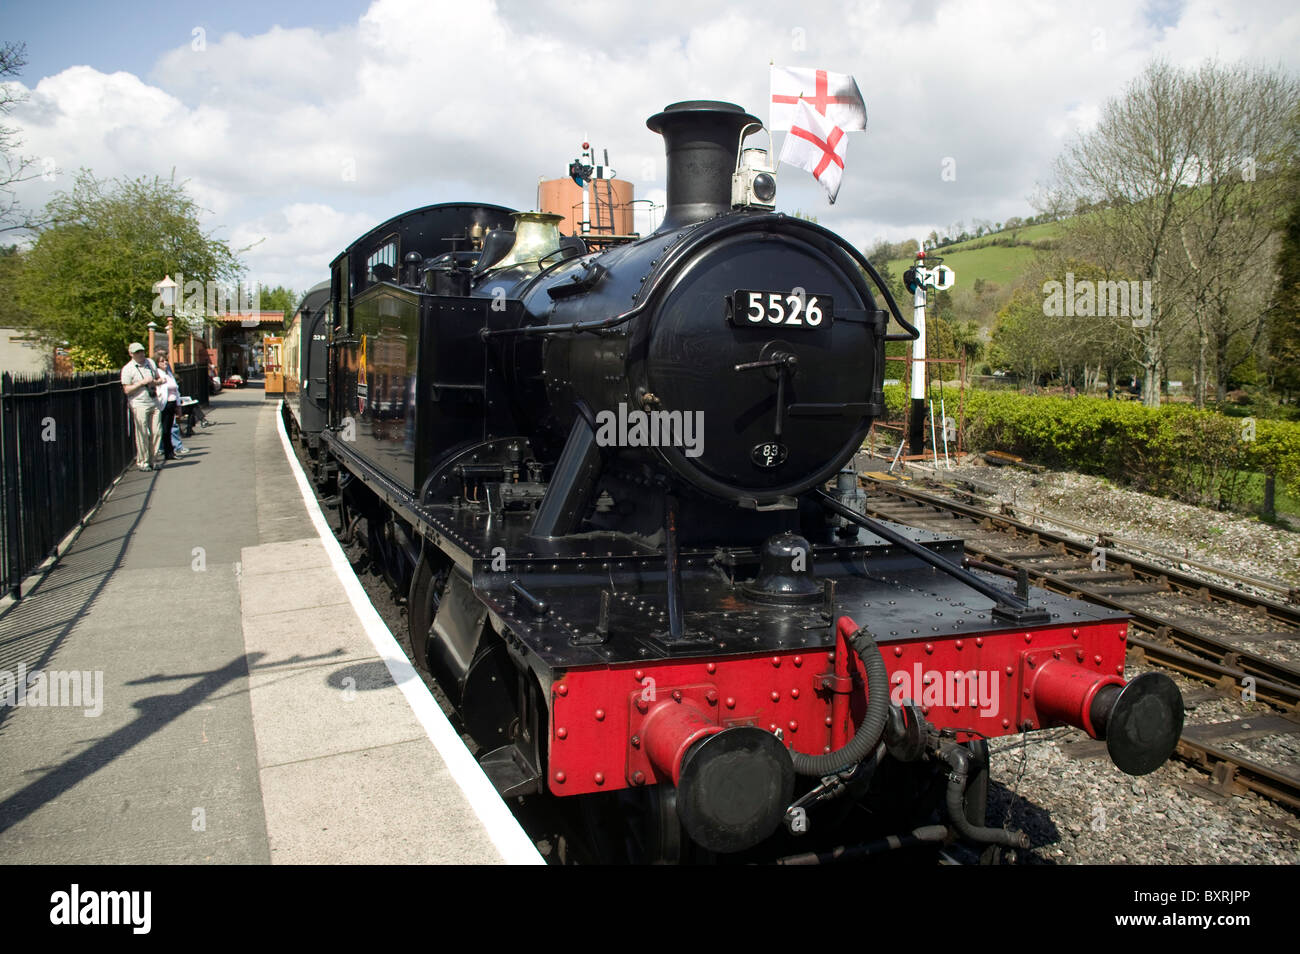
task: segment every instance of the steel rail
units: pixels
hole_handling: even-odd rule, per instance
[[[1130,553],[1117,557],[1136,571],[1155,577],[1166,576],[1172,584],[1196,591],[1207,590],[1210,596],[1232,604],[1264,607],[1272,617],[1293,626],[1300,626],[1300,606],[1257,596],[1167,567],[1150,563]],[[864,478],[875,483],[881,492],[961,514],[976,520],[988,520],[1028,534],[1033,534],[1081,553],[1091,553],[1091,546],[1047,529],[1026,524],[1009,515],[995,512],[913,489],[887,485],[872,478]],[[1290,593],[1291,589],[1280,584],[1243,577],[1240,582]],[[1117,540],[1112,536],[1071,525],[1082,532],[1104,540]],[[1163,558],[1172,562],[1190,564],[1189,560],[1163,553]],[[1046,515],[1032,514],[1049,522],[1069,525]],[[1206,568],[1206,572],[1217,573],[1213,568]],[[1110,562],[1109,552],[1115,548],[1107,547]],[[1229,578],[1234,574],[1222,573]]]
[[[1234,752],[1202,742],[1183,737],[1177,742],[1177,755],[1211,774],[1213,788],[1225,794],[1231,794],[1236,787],[1247,789],[1279,803],[1300,811],[1300,777],[1281,772]]]
[[[1300,587],[1213,566],[1186,556],[1176,557],[1155,547],[1109,533],[1099,533],[1093,528],[1081,525],[1057,516],[1041,513],[1015,503],[1000,502],[1001,506],[1012,508],[998,513],[1007,516],[1022,516],[1046,522],[1088,536],[1095,536],[1100,544],[1110,549],[1139,551],[1220,577],[1279,594],[1286,598],[1288,603],[1300,603]],[[969,478],[950,477],[937,471],[935,476],[928,479],[943,484],[954,493],[970,496],[980,493],[990,496],[1000,496],[1000,488]],[[921,491],[910,491],[921,496],[927,496]],[[956,489],[952,484],[960,484],[964,489]]]
[[[1116,599],[1080,588],[1087,578],[1071,580],[1018,563],[1013,555],[1001,555],[967,540],[966,549],[980,553],[982,559],[966,559],[968,567],[1010,577],[1023,568],[1041,586],[1128,612],[1140,628],[1152,630],[1155,640],[1131,634],[1128,643],[1136,658],[1210,683],[1224,692],[1236,692],[1248,676],[1254,679],[1255,698],[1283,709],[1300,712],[1300,672],[1244,651],[1206,633],[1146,612]],[[1177,743],[1177,757],[1210,775],[1210,788],[1226,796],[1246,790],[1300,811],[1300,775],[1273,768],[1237,752],[1183,735]],[[1046,538],[1070,551],[1090,552],[1082,545],[1008,518],[913,490],[882,486],[882,492],[921,504],[917,517],[926,512],[925,508],[958,513],[977,529],[1004,524],[1006,533],[1026,534],[1040,543]],[[1248,595],[1226,589],[1220,600],[1253,607],[1256,601]],[[896,510],[874,510],[878,516],[906,523],[907,515]],[[1186,591],[1204,592],[1204,583],[1188,576]],[[1264,672],[1281,674],[1281,682],[1262,676]],[[1161,570],[1145,574],[1163,579],[1167,571]],[[1191,645],[1168,645],[1159,638]],[[1118,564],[1142,562],[1122,560]]]
[[[1178,740],[1178,757],[1211,774],[1211,787],[1220,793],[1231,794],[1238,790],[1249,790],[1282,804],[1300,809],[1300,777],[1277,770],[1232,751],[1213,746],[1185,735]],[[1225,691],[1235,691],[1246,674],[1243,670],[1220,664],[1166,645],[1130,635],[1129,645],[1139,661],[1148,661],[1191,677],[1206,680]],[[1256,698],[1284,708],[1294,707],[1294,688],[1261,681],[1256,684]],[[965,562],[971,568],[1006,576],[1014,575],[1015,571],[997,564],[967,558]],[[1197,726],[1187,726],[1194,732]]]
[[[1128,613],[1139,627],[1150,632],[1155,639],[1131,638],[1130,645],[1170,668],[1217,684],[1226,677],[1234,679],[1254,678],[1257,695],[1286,709],[1300,709],[1300,669],[1248,651],[1192,624],[1200,621],[1163,616],[1125,599],[1123,592],[1107,592],[1100,583],[1090,584],[1086,575],[1068,576],[1059,571],[1046,571],[1025,563],[1012,552],[967,540],[967,551],[993,565],[1026,570],[1037,585]],[[1188,577],[1126,558],[1114,559],[1108,567],[1109,574],[1131,570],[1135,579],[1138,574],[1155,579],[1190,598],[1210,593],[1221,602],[1238,607],[1260,608],[1289,627],[1300,626],[1300,614],[1292,608]],[[957,513],[969,519],[984,522],[987,529],[1027,535],[1041,543],[1046,540],[1065,552],[1091,555],[1086,545],[1020,523],[1013,519],[915,491],[884,486],[880,492],[899,498],[916,500],[925,506]],[[923,511],[913,515],[871,505],[870,501],[865,505],[877,516],[906,523],[912,518],[925,523]],[[951,527],[961,537],[963,528]]]

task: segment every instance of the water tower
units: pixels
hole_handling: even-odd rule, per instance
[[[563,216],[558,228],[562,234],[581,236],[592,246],[617,244],[635,237],[634,217],[634,187],[631,182],[616,178],[615,170],[610,168],[607,149],[603,153],[603,163],[596,163],[591,143],[583,141],[581,156],[570,163],[568,177],[541,181],[538,188],[538,210]]]

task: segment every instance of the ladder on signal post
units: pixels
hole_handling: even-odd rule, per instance
[[[612,180],[605,178],[595,178],[591,182],[593,200],[595,207],[595,215],[591,227],[591,232],[599,234],[615,234],[613,210]],[[604,194],[602,199],[602,186]]]

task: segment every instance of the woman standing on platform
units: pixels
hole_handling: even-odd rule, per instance
[[[171,439],[173,451],[177,456],[183,456],[189,452],[182,442],[181,422],[184,416],[182,412],[182,403],[176,403],[171,431]],[[177,402],[184,400],[184,396],[179,389],[179,382],[169,360],[165,360],[166,372],[176,385]],[[202,415],[201,409],[196,403],[193,408],[197,415]],[[203,426],[207,426],[207,422],[203,421]]]
[[[157,363],[162,380],[159,389],[159,404],[162,411],[160,428],[162,449],[166,460],[174,460],[178,453],[184,454],[184,448],[179,446],[178,434],[174,435],[176,416],[180,395],[178,383],[175,378],[173,370],[165,352],[159,351]]]

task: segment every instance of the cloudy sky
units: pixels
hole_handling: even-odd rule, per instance
[[[585,136],[606,149],[619,176],[634,181],[638,197],[663,201],[664,167],[660,138],[645,128],[644,119],[674,100],[705,98],[733,101],[766,117],[769,62],[853,73],[868,105],[868,130],[850,134],[845,181],[833,208],[807,173],[782,166],[777,207],[808,212],[862,247],[879,238],[918,238],[952,223],[1033,214],[1030,199],[1065,139],[1082,129],[1157,55],[1179,65],[1246,60],[1300,72],[1300,8],[1288,0],[1158,2],[937,0],[823,3],[788,0],[615,2],[587,0],[287,0],[230,0],[220,3],[0,1],[0,39],[26,42],[28,63],[19,79],[29,98],[8,117],[48,174],[22,188],[23,201],[38,207],[82,166],[102,177],[176,174],[206,209],[206,226],[241,249],[251,279],[303,289],[326,276],[328,261],[353,239],[390,215],[433,202],[472,199],[531,209],[538,179],[562,176]],[[941,177],[946,159],[956,178]]]

